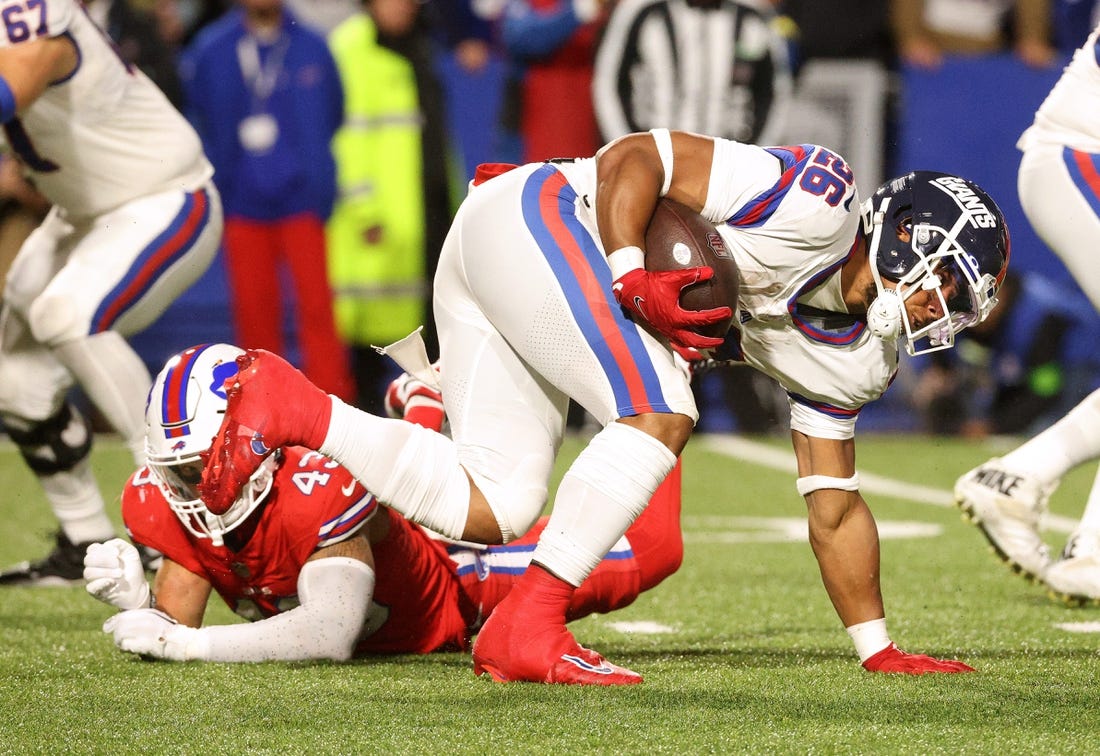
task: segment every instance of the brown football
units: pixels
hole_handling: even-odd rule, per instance
[[[664,197],[658,203],[646,232],[645,267],[652,272],[704,266],[710,266],[714,271],[713,279],[686,287],[681,293],[680,302],[683,309],[704,310],[728,305],[736,315],[739,286],[739,275],[736,262],[713,224],[684,205]],[[704,336],[723,338],[731,327],[733,321],[732,317],[694,330]]]

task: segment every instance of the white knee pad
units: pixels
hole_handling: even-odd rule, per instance
[[[42,421],[52,416],[62,407],[67,392],[73,384],[73,376],[55,357],[48,348],[28,344],[30,337],[23,322],[15,318],[10,318],[0,338],[4,343],[4,352],[0,354],[0,416],[5,414],[31,421]],[[7,351],[13,345],[15,350]]]
[[[6,360],[0,354],[0,413],[8,412],[15,415],[21,408],[20,397],[22,393],[19,389],[21,375],[16,366],[12,364],[10,359]]]
[[[82,337],[86,335],[86,327],[70,297],[57,295],[51,296],[45,295],[36,299],[31,305],[27,313],[27,322],[36,341],[52,347],[60,343]]]

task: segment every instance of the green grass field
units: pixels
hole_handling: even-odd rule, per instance
[[[954,440],[869,435],[860,439],[858,463],[866,494],[884,535],[882,578],[892,636],[904,649],[961,658],[979,669],[978,674],[914,678],[863,673],[825,593],[803,534],[804,506],[794,489],[788,445],[783,439],[727,449],[719,439],[695,438],[685,454],[685,561],[680,572],[621,612],[584,619],[572,627],[582,642],[646,676],[646,683],[625,690],[495,684],[473,676],[468,657],[457,654],[372,659],[343,664],[206,665],[147,662],[118,653],[99,627],[112,611],[77,589],[6,589],[0,596],[0,753],[609,753],[1052,753],[1096,753],[1100,665],[1097,635],[1059,628],[1064,623],[1100,623],[1100,610],[1062,607],[994,560],[979,532],[947,504],[955,477],[1003,448]],[[4,565],[43,554],[54,525],[41,494],[9,444],[0,445],[0,515],[5,523],[0,559]],[[93,452],[98,475],[113,509],[128,469],[128,454],[106,437]],[[1075,519],[1082,509],[1093,471],[1078,470],[1054,496],[1053,511]],[[220,604],[207,622],[234,621]],[[1051,544],[1060,550],[1066,533],[1051,531]],[[580,446],[570,441],[563,458],[570,459]]]

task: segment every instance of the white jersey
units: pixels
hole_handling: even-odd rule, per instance
[[[1100,183],[1096,179],[1100,162],[1100,25],[1077,52],[1037,112],[1033,125],[1024,132],[1017,145],[1024,153],[1019,169],[1018,188],[1022,208],[1036,233],[1057,254],[1096,308],[1100,309],[1100,271],[1095,260],[1095,251],[1100,241]]]
[[[1090,35],[1084,45],[1078,49],[1061,77],[1037,111],[1034,123],[1020,137],[1017,145],[1022,151],[1038,144],[1055,144],[1094,154],[1100,153],[1100,56],[1100,25]]]
[[[704,216],[714,222],[739,266],[741,282],[734,333],[726,343],[738,342],[734,355],[777,380],[791,398],[791,427],[817,437],[851,438],[859,408],[883,395],[898,367],[898,344],[872,336],[864,320],[847,314],[840,292],[839,270],[857,245],[860,224],[859,199],[852,172],[842,158],[821,146],[809,145],[765,148],[717,139]],[[561,166],[573,183],[595,189],[595,169],[589,160]]]
[[[0,0],[0,13],[6,22],[0,32],[0,48],[32,42],[41,37],[68,36],[78,49],[79,61],[72,75],[51,84],[40,97],[3,128],[7,146],[23,160],[39,190],[71,218],[93,217],[133,199],[166,191],[193,191],[210,179],[214,171],[204,155],[198,135],[145,75],[124,63],[104,35],[87,16],[77,0]]]

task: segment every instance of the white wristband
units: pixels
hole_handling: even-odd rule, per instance
[[[796,480],[796,487],[800,495],[805,496],[815,491],[823,489],[836,489],[850,491],[855,491],[859,489],[860,482],[858,472],[848,478],[844,478],[822,475],[813,475],[801,477]]]
[[[890,645],[891,641],[887,632],[885,619],[881,618],[849,626],[846,629],[856,648],[861,663]]]
[[[644,253],[642,249],[636,246],[627,246],[614,251],[606,256],[611,270],[612,280],[617,280],[630,271],[644,267]]]

